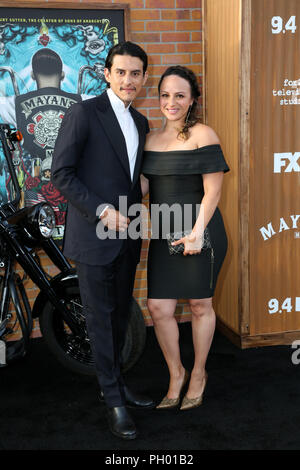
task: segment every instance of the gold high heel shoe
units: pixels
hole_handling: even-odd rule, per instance
[[[178,397],[173,399],[174,398],[168,398],[167,395],[166,395],[156,408],[157,409],[170,409],[174,408],[179,404],[181,396],[181,394],[186,383],[187,383],[189,377],[189,373],[186,369],[185,372],[184,378]]]
[[[182,404],[180,408],[180,410],[185,410],[195,408],[201,405],[203,400],[203,397],[206,385],[207,383],[208,375],[205,371],[204,384],[203,390],[200,396],[193,398],[189,398],[185,395],[183,399]]]

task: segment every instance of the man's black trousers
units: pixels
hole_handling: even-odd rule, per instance
[[[104,394],[105,401],[108,407],[121,406],[125,404],[123,379],[121,375],[121,354],[125,339],[129,315],[129,308],[132,296],[136,267],[136,263],[130,252],[125,241],[120,253],[110,264],[102,266],[95,266],[77,263],[77,269],[80,292],[83,304],[83,308],[86,319],[88,332],[95,361],[98,381]]]

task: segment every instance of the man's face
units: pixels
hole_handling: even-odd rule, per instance
[[[110,70],[106,68],[104,70],[105,79],[110,84],[110,88],[124,103],[126,107],[130,102],[134,100],[147,80],[147,73],[143,74],[143,63],[141,59],[128,55],[115,55],[113,59],[113,63]]]

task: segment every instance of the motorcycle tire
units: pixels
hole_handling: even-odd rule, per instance
[[[63,320],[60,314],[56,312],[53,306],[50,302],[46,303],[39,318],[40,328],[43,337],[50,350],[62,365],[76,373],[92,376],[96,374],[94,361],[86,329],[85,319],[82,313],[82,309],[80,295],[78,286],[66,286],[62,296],[73,313],[73,317],[86,333],[84,339],[74,336]],[[122,372],[128,371],[137,361],[141,355],[144,349],[146,338],[146,328],[141,310],[135,299],[133,297],[130,308],[128,328],[126,335],[124,347],[122,353]]]

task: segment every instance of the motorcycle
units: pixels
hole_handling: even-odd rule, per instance
[[[56,242],[51,238],[55,227],[55,214],[51,205],[45,202],[38,203],[33,206],[20,208],[21,192],[15,168],[13,156],[22,138],[21,133],[7,124],[0,124],[0,138],[9,175],[9,201],[0,203],[0,267],[2,271],[0,278],[0,368],[7,365],[26,355],[30,347],[30,339],[33,327],[33,320],[38,318],[42,335],[49,349],[63,365],[74,372],[89,375],[95,375],[95,367],[83,313],[76,271],[64,256]],[[142,313],[136,301],[132,299],[128,329],[122,354],[123,358],[123,372],[127,371],[136,363],[144,348],[146,336],[146,329]],[[29,278],[40,289],[32,308],[29,302],[24,283]],[[40,251],[45,253],[60,272],[54,276],[50,276],[43,267],[40,260]],[[21,338],[15,341],[8,341],[15,331],[16,324],[20,326]],[[21,277],[15,268],[18,262],[25,274]],[[13,304],[14,311],[10,310]]]

